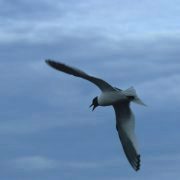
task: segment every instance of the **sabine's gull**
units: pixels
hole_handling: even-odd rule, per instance
[[[100,96],[96,96],[92,101],[92,102],[91,106],[93,111],[96,107],[101,106],[108,106],[112,105],[114,109],[116,117],[116,128],[125,154],[129,162],[135,171],[138,171],[140,168],[140,154],[139,154],[134,130],[135,126],[135,120],[134,115],[130,108],[130,102],[134,102],[139,104],[141,105],[145,105],[140,99],[137,95],[135,90],[132,86],[126,90],[122,90],[118,88],[111,86],[110,84],[103,80],[99,78],[92,76],[91,76],[84,72],[78,69],[59,62],[57,62],[48,59],[46,62],[48,65],[56,69],[65,73],[73,75],[87,80],[99,87],[102,92]]]

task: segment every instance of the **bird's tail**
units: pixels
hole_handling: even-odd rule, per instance
[[[138,96],[135,89],[133,88],[135,87],[131,87],[121,92],[123,93],[123,94],[127,96],[133,96],[134,98],[132,101],[135,103],[146,106],[143,102]]]
[[[131,87],[123,91],[123,94],[127,96],[137,96],[136,89],[135,91],[134,87]]]

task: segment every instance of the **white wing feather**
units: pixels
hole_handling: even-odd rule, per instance
[[[135,123],[134,116],[129,106],[129,102],[120,102],[122,103],[118,103],[113,106],[116,114],[116,126],[123,148],[123,149],[128,160],[131,165],[136,171],[139,170],[140,166],[140,156],[138,152],[138,150],[136,138],[134,131]]]

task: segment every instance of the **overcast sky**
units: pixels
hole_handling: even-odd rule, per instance
[[[180,15],[180,2],[176,0],[130,0],[85,0],[37,0],[0,0],[0,70],[1,74],[0,79],[1,84],[0,93],[0,141],[1,145],[0,156],[0,179],[7,180],[70,180],[75,179],[82,180],[86,179],[100,180],[117,180],[121,179],[128,180],[157,180],[161,179],[166,180],[180,178],[180,135],[179,131],[180,121],[180,27],[179,19]],[[79,68],[90,74],[100,77],[117,87],[124,89],[134,86],[138,94],[149,107],[144,107],[132,104],[132,108],[136,117],[136,132],[142,160],[141,170],[136,173],[130,166],[123,152],[115,127],[115,116],[112,107],[99,107],[93,112],[88,108],[93,98],[101,93],[92,83],[55,71],[47,66],[44,61],[47,57]]]

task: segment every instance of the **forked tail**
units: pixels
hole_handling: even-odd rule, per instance
[[[135,103],[145,106],[147,105],[145,104],[144,104],[142,100],[138,97],[135,89],[131,86],[131,87],[121,92],[125,95],[128,96],[133,96],[134,98],[132,101]]]

